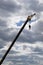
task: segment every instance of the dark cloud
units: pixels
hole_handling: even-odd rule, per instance
[[[43,49],[39,47],[37,47],[34,49],[34,53],[35,52],[43,53]]]
[[[26,14],[28,12],[29,14],[29,10],[32,11],[39,13],[39,12],[43,12],[43,3],[39,3],[39,1],[37,0],[24,0],[26,1],[22,0],[23,1],[19,0],[19,2],[23,4],[24,9],[27,10]]]
[[[6,31],[4,34],[4,30],[7,29],[7,21],[0,19],[0,49],[2,49],[6,44],[7,43],[6,40],[5,40],[1,37],[5,36]]]
[[[6,45],[6,41],[2,40],[0,40],[0,49],[1,49]]]
[[[37,41],[43,42],[43,34],[30,32],[28,30],[27,32],[25,31],[22,36],[21,34],[20,37],[18,39],[19,42],[26,42],[30,43],[39,42]]]
[[[5,21],[1,19],[0,20],[0,27],[3,27],[1,28],[6,27],[7,27],[7,21]]]
[[[11,29],[8,28],[8,29],[2,30],[0,31],[0,38],[7,41],[11,41],[13,37],[15,37],[15,34],[16,34],[15,32],[10,33],[10,30],[12,31]],[[9,31],[8,30],[9,30]],[[9,34],[10,33],[10,34]],[[15,33],[15,34],[14,34]]]
[[[32,25],[33,30],[37,33],[42,33],[43,31],[43,21],[39,21],[35,24],[34,25],[33,27]],[[43,36],[43,35],[42,34],[42,36]]]
[[[8,16],[12,13],[17,13],[21,8],[21,6],[14,1],[10,0],[4,1],[6,0],[0,0],[0,15],[3,16]]]
[[[43,10],[43,4],[41,4],[43,3],[39,4],[38,0],[29,0],[30,5],[29,8],[34,11],[37,12],[42,12]]]

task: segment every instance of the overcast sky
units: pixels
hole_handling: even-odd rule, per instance
[[[31,24],[30,24],[32,27],[30,31],[29,28],[29,23],[27,23],[27,24],[19,37],[16,42],[15,45],[14,45],[9,53],[6,58],[2,65],[43,65],[43,0],[0,0],[0,60],[2,58],[6,51],[9,47],[15,37],[20,29],[24,23],[26,19],[28,16],[29,15],[34,14],[32,13],[36,13],[36,16],[33,17],[31,21]]]

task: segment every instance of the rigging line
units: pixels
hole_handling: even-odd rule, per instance
[[[28,21],[32,20],[31,19],[34,15],[34,14],[30,16],[28,16],[28,17],[24,24],[18,33],[10,46],[4,55],[0,61],[0,65],[1,65],[9,52],[14,44],[21,33]]]

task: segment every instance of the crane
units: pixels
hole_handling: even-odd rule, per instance
[[[35,13],[31,15],[27,17],[27,18],[24,24],[21,28],[20,30],[14,39],[6,52],[0,61],[0,65],[2,64],[7,55],[11,49],[12,47],[15,43],[18,38],[23,30],[28,21],[31,21],[31,18],[35,15],[37,15]],[[30,28],[31,28],[30,24],[29,27]]]

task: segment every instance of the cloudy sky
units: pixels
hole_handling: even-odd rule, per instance
[[[15,65],[13,64],[18,65],[43,65],[43,0],[0,0],[0,61],[1,59],[5,53],[6,51],[9,47],[15,37],[22,26],[27,18],[27,16],[33,14],[35,11],[36,15],[36,16],[33,17],[31,21],[32,22],[31,25],[32,27],[30,31],[29,28],[29,24],[28,22],[21,34],[17,40],[15,44],[12,48],[11,50],[4,61],[2,65]]]

